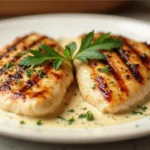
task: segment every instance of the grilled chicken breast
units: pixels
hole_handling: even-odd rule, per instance
[[[50,38],[34,33],[28,35],[17,39],[9,45],[3,48],[0,52],[0,92],[0,109],[18,114],[21,114],[31,116],[41,116],[53,113],[58,107],[61,103],[67,89],[73,80],[72,67],[68,62],[64,62],[61,66],[57,72],[52,66],[52,62],[46,63],[40,67],[41,66],[33,68],[29,67],[24,67],[17,64],[22,58],[29,48],[34,49],[41,44],[45,44],[54,48],[57,52],[62,53],[62,49],[57,42]]]
[[[77,74],[77,79],[80,90],[83,97],[87,102],[95,107],[100,111],[107,113],[119,113],[130,110],[134,107],[143,102],[145,97],[149,94],[150,90],[150,47],[147,43],[136,42],[130,39],[124,37],[118,36],[113,36],[114,38],[118,38],[122,40],[124,44],[120,49],[112,51],[102,51],[106,58],[105,61],[96,60],[92,60],[87,64],[75,59],[74,63],[76,68]],[[95,39],[103,34],[99,33],[95,35]]]

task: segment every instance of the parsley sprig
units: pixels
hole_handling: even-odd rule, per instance
[[[68,61],[72,64],[73,64],[73,60],[78,59],[82,61],[87,63],[88,61],[88,59],[97,59],[104,60],[105,58],[105,56],[99,51],[104,50],[110,50],[120,48],[122,45],[122,41],[118,40],[120,39],[115,39],[110,37],[110,33],[107,33],[101,36],[97,39],[94,41],[93,42],[94,36],[94,30],[86,35],[85,36],[82,40],[81,45],[77,53],[75,54],[74,54],[77,48],[77,46],[75,42],[73,42],[67,45],[64,50],[63,53],[63,55],[61,55],[52,48],[48,46],[43,44],[39,46],[40,47],[36,50],[29,50],[29,51],[32,55],[24,57],[20,62],[20,65],[27,66],[33,66],[40,65],[47,61],[52,60],[53,60],[53,67],[56,69],[54,70],[58,70],[63,61]],[[40,48],[43,51],[39,51]]]

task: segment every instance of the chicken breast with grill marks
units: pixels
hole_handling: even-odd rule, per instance
[[[57,72],[53,67],[52,62],[46,63],[40,67],[30,68],[32,67],[25,67],[18,65],[18,63],[24,55],[22,54],[28,55],[26,53],[28,49],[36,49],[39,44],[45,44],[52,47],[61,54],[63,50],[62,49],[57,42],[52,39],[45,36],[34,33],[28,35],[17,39],[9,45],[3,48],[0,52],[0,67],[1,65],[0,74],[0,109],[18,114],[21,114],[31,116],[41,116],[53,113],[57,110],[58,107],[61,103],[68,87],[69,87],[73,80],[72,67],[69,63],[64,61]]]
[[[130,39],[124,37],[118,36],[113,36],[114,38],[118,38],[123,41],[123,45],[120,49],[112,51],[102,51],[106,58],[106,61],[96,60],[90,60],[88,64],[82,62],[78,60],[74,61],[77,73],[77,79],[80,91],[85,101],[97,108],[99,111],[113,113],[119,113],[130,110],[144,101],[145,96],[149,95],[150,89],[150,47],[148,44],[140,42],[136,42]],[[99,33],[95,35],[95,39],[103,34]],[[105,68],[107,72],[102,70]]]

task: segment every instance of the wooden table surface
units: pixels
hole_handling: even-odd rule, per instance
[[[38,143],[20,140],[18,140],[2,136],[0,136],[0,150],[150,150],[150,136],[142,138],[131,140],[119,142],[102,144],[83,145],[68,145],[54,144]],[[127,10],[117,13],[117,15],[120,15],[135,18],[149,22],[150,22],[150,7],[145,6],[147,7],[144,8],[140,3],[135,9],[135,6],[132,7]]]

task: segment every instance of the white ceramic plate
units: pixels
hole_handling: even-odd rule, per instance
[[[150,42],[150,24],[131,19],[121,17],[102,15],[64,14],[59,14],[55,15],[42,15],[34,16],[22,17],[0,21],[0,48],[12,40],[17,36],[25,34],[30,32],[35,31],[40,33],[49,35],[55,38],[64,37],[75,37],[85,32],[88,32],[94,29],[96,31],[105,31],[124,35],[132,38],[137,40],[146,41]],[[116,141],[135,138],[148,135],[150,134],[150,117],[148,117],[143,119],[128,123],[106,127],[94,128],[50,128],[42,126],[30,126],[26,125],[22,126],[12,120],[11,121],[3,118],[0,119],[0,134],[22,139],[25,139],[37,141],[59,143],[96,143],[105,142]]]

